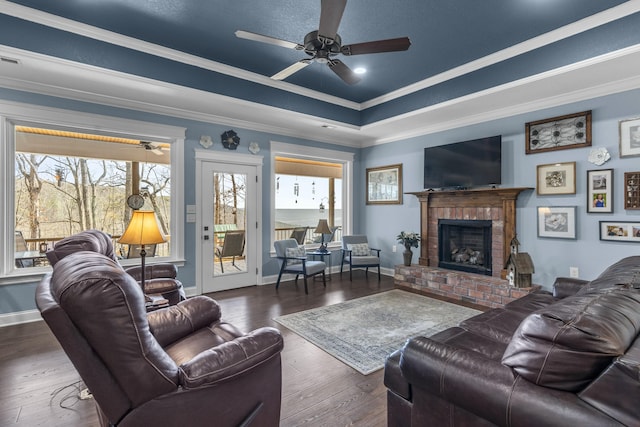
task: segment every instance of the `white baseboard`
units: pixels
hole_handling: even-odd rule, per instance
[[[39,311],[37,310],[26,310],[28,311],[16,312],[12,313],[0,314],[0,327],[3,327],[17,324],[26,323],[43,320]]]

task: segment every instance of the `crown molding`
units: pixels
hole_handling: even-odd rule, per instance
[[[332,104],[359,111],[361,107],[359,103],[298,86],[287,82],[275,80],[263,75],[251,72],[214,61],[130,37],[58,16],[6,1],[0,1],[0,13],[35,23],[129,49],[156,56],[248,81]]]
[[[18,90],[103,105],[251,130],[271,134],[356,148],[378,145],[525,113],[615,93],[636,89],[640,87],[637,65],[640,61],[640,44],[577,63],[387,119],[361,127],[199,90],[87,65],[13,48],[0,46],[0,54],[19,59],[19,64],[0,64],[0,86]]]
[[[559,28],[476,60],[451,69],[400,89],[362,103],[360,108],[364,110],[439,84],[444,82],[498,63],[545,46],[553,43],[636,13],[640,11],[640,1],[633,0]]]
[[[396,99],[517,56],[636,13],[640,11],[640,0],[631,0],[601,12],[476,60],[362,103],[358,103],[282,81],[278,81],[262,75],[140,40],[20,5],[0,0],[0,12],[12,16],[25,20],[134,50],[241,79],[354,110],[361,111]]]
[[[637,73],[637,65],[640,61],[640,44],[556,69],[494,87],[367,125],[362,127],[362,133],[371,136],[362,147],[379,145],[494,120],[581,101],[640,88],[640,77]],[[398,130],[393,135],[389,135],[389,127]],[[558,88],[562,88],[562,92],[553,92]],[[383,131],[388,136],[382,136]]]

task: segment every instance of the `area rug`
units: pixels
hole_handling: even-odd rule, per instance
[[[450,303],[400,290],[392,290],[328,306],[312,309],[275,318],[276,322],[286,327],[361,373],[366,375],[382,368],[387,355],[400,348],[410,338],[417,336],[430,336],[449,327],[455,326],[463,320],[480,313],[480,311]]]

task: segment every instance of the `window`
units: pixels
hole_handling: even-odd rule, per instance
[[[0,272],[4,275],[20,275],[48,265],[44,251],[58,240],[82,230],[94,228],[102,230],[114,237],[114,247],[123,264],[137,263],[125,260],[130,252],[128,246],[117,244],[117,239],[127,227],[132,211],[126,204],[127,196],[134,194],[142,196],[143,204],[142,209],[155,211],[161,226],[169,241],[155,248],[155,256],[170,260],[182,259],[182,241],[173,236],[181,236],[182,218],[175,189],[182,185],[182,156],[175,150],[182,146],[184,129],[147,123],[29,107],[30,118],[21,117],[19,105],[0,105],[10,112],[1,118],[5,137],[3,142],[2,163],[6,169],[1,178],[8,184],[3,195],[7,208],[3,210],[5,228],[0,232],[5,238],[5,255]],[[69,113],[75,117],[74,124],[69,123]],[[152,129],[148,134],[139,132]],[[89,127],[82,123],[93,123]]]
[[[321,244],[322,235],[313,233],[320,219],[326,219],[333,234],[332,241],[339,241],[343,233],[351,229],[351,188],[353,155],[349,153],[272,142],[273,197],[272,202],[272,241],[294,237],[304,244]]]

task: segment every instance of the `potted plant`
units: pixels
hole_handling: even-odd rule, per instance
[[[408,233],[402,231],[397,237],[398,242],[402,243],[406,249],[403,253],[405,266],[410,266],[413,254],[411,248],[413,247],[417,248],[420,240],[420,234],[412,232]]]

